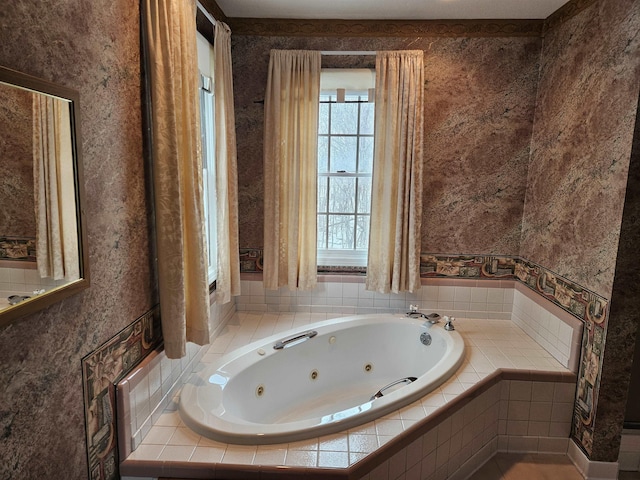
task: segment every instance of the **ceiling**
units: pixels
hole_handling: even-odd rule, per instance
[[[316,19],[393,20],[468,19],[545,19],[569,0],[215,0],[228,18],[275,18]]]

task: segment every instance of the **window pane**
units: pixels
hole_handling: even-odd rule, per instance
[[[374,142],[373,137],[359,137],[359,156],[358,171],[364,173],[372,173],[373,155],[373,148]]]
[[[351,215],[329,215],[328,242],[327,248],[340,249],[353,249],[354,243],[354,234],[355,218]]]
[[[358,178],[358,204],[357,213],[370,213],[371,193],[371,178]]]
[[[328,184],[328,177],[318,177],[318,199],[317,212],[327,213],[327,198],[328,192],[327,188]]]
[[[326,243],[327,239],[326,235],[327,227],[327,215],[317,215],[317,248],[323,249],[326,248]]]
[[[328,172],[328,145],[329,137],[318,136],[318,172],[324,173]]]
[[[357,137],[331,137],[330,156],[330,171],[333,172],[344,171],[351,172],[355,172],[356,168],[357,141]]]
[[[374,103],[370,103],[360,103],[361,110],[360,119],[360,134],[374,134]]]
[[[331,121],[331,134],[353,134],[357,133],[358,109],[358,103],[331,103],[332,110]]]
[[[369,230],[370,217],[368,216],[358,216],[357,221],[356,240],[356,244],[355,249],[361,249],[365,250],[368,248]]]
[[[318,133],[321,134],[329,134],[329,104],[325,103],[320,103],[319,108],[319,121],[318,128],[319,126]],[[326,101],[330,98],[329,97],[321,96],[320,99],[321,102]]]
[[[356,187],[355,178],[347,178],[331,177],[329,184],[329,211],[335,213],[351,213],[355,212],[355,199]]]

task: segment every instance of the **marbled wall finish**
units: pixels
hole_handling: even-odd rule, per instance
[[[32,137],[32,94],[24,90],[0,84],[0,236],[31,237],[36,236],[34,198]]]
[[[578,384],[578,395],[572,434],[593,461],[616,461],[625,402],[612,394],[625,394],[633,348],[628,344],[635,333],[637,318],[617,304],[625,294],[611,297],[620,235],[625,189],[636,187],[632,180],[627,188],[627,179],[637,107],[640,76],[639,32],[640,26],[640,3],[632,0],[600,0],[565,22],[546,32],[545,36],[525,208],[521,256],[543,265],[612,300],[609,319],[587,321]],[[621,272],[617,282],[624,282],[625,274]]]
[[[54,479],[87,479],[87,472],[83,403],[81,359],[157,303],[150,257],[149,204],[145,184],[145,167],[142,138],[140,60],[140,16],[138,3],[127,0],[53,0],[46,3],[36,0],[10,0],[0,10],[0,64],[78,90],[80,94],[80,129],[86,188],[86,208],[91,276],[91,288],[51,307],[0,329],[0,475],[3,480]]]
[[[422,251],[449,253],[479,252],[518,255],[526,181],[526,175],[532,129],[541,38],[445,38],[427,37],[405,38],[357,38],[271,37],[237,35],[232,37],[232,45],[238,150],[240,231],[240,246],[248,248],[263,246],[263,105],[256,102],[264,99],[270,49],[293,49],[371,51],[387,49],[421,49],[425,51],[425,178]],[[324,56],[322,66],[374,66],[375,58]]]
[[[521,256],[546,267],[608,298],[611,294],[619,232],[636,108],[638,83],[640,76],[638,51],[639,3],[633,0],[600,0],[579,14],[546,33],[544,42],[524,216]]]
[[[609,319],[599,395],[599,404],[605,408],[598,408],[595,424],[596,428],[593,438],[593,456],[605,461],[617,461],[622,428],[624,420],[637,420],[640,416],[640,363],[632,364],[640,325],[637,302],[640,297],[640,271],[637,266],[637,250],[640,239],[640,115],[637,115],[635,125],[635,130],[622,221]],[[637,103],[640,108],[640,95]]]

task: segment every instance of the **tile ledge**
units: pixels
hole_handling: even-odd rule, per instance
[[[453,414],[494,385],[504,380],[541,381],[563,383],[574,383],[577,379],[576,373],[566,371],[554,371],[498,368],[473,386],[433,412],[377,449],[374,456],[370,454],[358,462],[343,468],[306,467],[265,465],[250,465],[153,460],[137,460],[128,458],[120,463],[120,474],[131,476],[153,476],[169,478],[210,479],[212,473],[217,477],[214,472],[225,475],[235,475],[242,473],[245,479],[269,477],[277,474],[278,478],[304,479],[308,475],[315,479],[332,480],[357,480],[390,458],[426,432],[437,426],[441,421]],[[587,480],[615,480],[616,476],[611,477],[588,477]]]

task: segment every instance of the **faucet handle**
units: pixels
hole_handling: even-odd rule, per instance
[[[419,308],[419,306],[415,304],[410,304],[409,309],[410,312],[417,312]]]
[[[452,317],[445,316],[444,318],[446,322],[444,326],[444,329],[448,331],[454,331],[455,329],[453,322],[455,319],[456,318]]]

